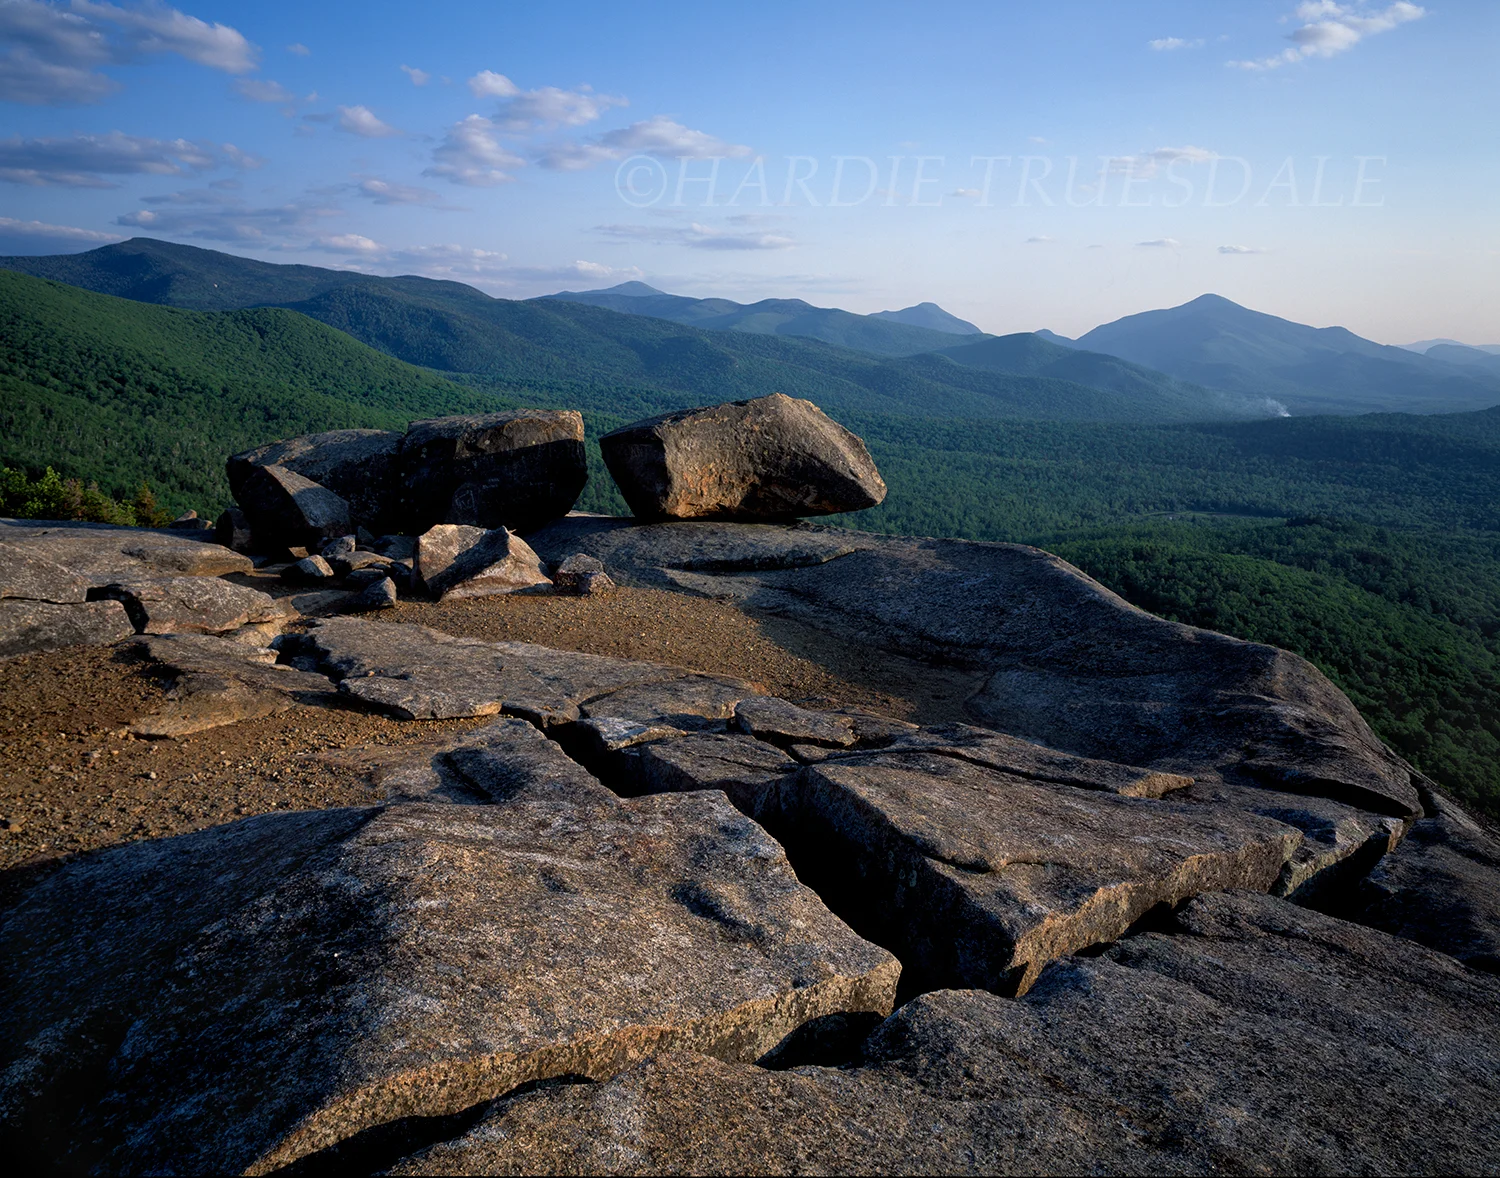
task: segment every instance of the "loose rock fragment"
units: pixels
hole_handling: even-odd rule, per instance
[[[232,494],[242,503],[241,491],[255,468],[273,466],[283,467],[333,492],[347,504],[353,519],[377,531],[399,526],[400,479],[395,460],[401,434],[382,430],[351,429],[330,431],[274,442],[233,456],[227,460],[226,471]]]
[[[282,579],[295,583],[308,584],[315,584],[331,582],[335,579],[335,574],[330,562],[320,555],[308,555],[297,560],[282,572]]]
[[[605,462],[633,513],[642,519],[714,517],[776,520],[860,510],[882,502],[887,489],[861,440],[827,417],[812,402],[774,395],[707,408],[676,411],[617,430],[600,440]]]
[[[438,524],[426,532],[417,540],[414,574],[432,595],[441,599],[494,595],[550,583],[535,552],[522,539],[503,527],[492,530],[456,524]]]
[[[800,743],[846,748],[856,742],[854,720],[849,716],[805,710],[784,700],[771,697],[754,697],[736,703],[733,724],[738,730],[784,747]]]
[[[349,599],[345,605],[346,609],[358,612],[366,612],[394,608],[399,601],[396,583],[389,577],[384,577],[369,585]]]

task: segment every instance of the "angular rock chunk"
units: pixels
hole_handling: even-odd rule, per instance
[[[417,539],[414,573],[430,594],[441,599],[497,595],[550,582],[543,569],[539,558],[526,542],[503,527],[491,530],[459,524],[437,524]]]
[[[345,608],[357,612],[367,612],[395,608],[399,602],[397,587],[393,579],[387,576],[373,581],[347,601]]]
[[[757,520],[784,519],[861,510],[882,502],[887,488],[861,440],[823,414],[812,402],[776,394],[707,408],[676,411],[617,430],[600,440],[604,460],[634,515],[643,519],[717,517]]]
[[[325,677],[275,663],[277,652],[229,637],[183,633],[139,639],[139,644],[151,658],[174,674],[175,680],[164,705],[155,712],[135,718],[128,730],[137,737],[156,739],[176,738],[242,721],[277,714],[299,705],[327,705],[339,699],[336,689]]]
[[[239,507],[229,507],[221,514],[216,522],[214,533],[216,542],[236,552],[247,553],[253,550],[253,538],[248,517]]]
[[[1431,816],[1415,823],[1402,844],[1378,862],[1359,888],[1359,921],[1445,952],[1473,968],[1500,974],[1500,842],[1486,833],[1453,803],[1434,796]]]
[[[553,580],[558,593],[588,595],[607,592],[614,587],[614,582],[607,575],[604,564],[595,558],[582,553],[572,555],[558,564],[553,573]]]
[[[857,937],[798,882],[777,845],[719,796],[700,794],[589,804],[543,797],[492,806],[411,805],[269,815],[183,836],[121,847],[62,866],[0,917],[8,1033],[0,1053],[0,1110],[33,1149],[61,1169],[263,1173],[391,1120],[452,1114],[530,1081],[567,1074],[606,1079],[656,1050],[679,1048],[740,1062],[758,1058],[803,1022],[838,1011],[890,1011],[900,967],[890,955]]]
[[[567,514],[588,480],[582,417],[577,411],[518,410],[481,415],[449,417],[413,422],[400,444],[399,463],[404,484],[405,513],[412,526],[421,531],[437,523],[464,524],[487,528],[527,529]]]
[[[330,562],[320,555],[308,555],[297,560],[283,570],[281,576],[283,580],[293,583],[316,585],[330,583],[336,578]]]
[[[347,502],[352,519],[377,532],[399,526],[400,478],[395,459],[402,436],[398,433],[367,428],[329,431],[271,443],[230,457],[225,467],[232,494],[240,501],[240,490],[256,467],[281,466],[328,489]]]
[[[769,808],[754,811],[785,843],[807,878],[863,931],[897,950],[908,967],[929,985],[969,986],[1024,994],[1050,960],[1093,944],[1114,940],[1156,905],[1172,905],[1201,892],[1238,888],[1268,891],[1304,837],[1289,825],[1241,811],[1210,809],[1041,782],[942,755],[880,753],[808,766],[784,782]]]
[[[99,601],[77,604],[60,604],[27,600],[0,600],[0,659],[60,649],[75,645],[106,645],[131,636],[136,632],[123,606],[118,601]]]
[[[853,718],[845,715],[809,711],[775,697],[757,697],[740,701],[735,708],[733,726],[740,731],[782,746],[798,743],[840,748],[855,744],[856,738]]]
[[[85,602],[90,582],[53,561],[28,551],[25,547],[0,542],[0,599],[19,599],[60,604],[72,604]]]
[[[133,577],[171,575],[211,577],[253,571],[254,565],[247,556],[234,552],[196,533],[61,521],[0,521],[0,540],[37,558],[56,563],[96,585]]]
[[[236,498],[249,521],[256,544],[265,547],[303,547],[316,552],[327,539],[347,533],[352,526],[348,502],[323,486],[287,468],[274,466],[254,466],[240,485]]]
[[[392,1174],[649,1173],[793,1173],[813,1168],[823,1173],[1480,1173],[1490,1169],[1500,1118],[1493,1095],[1500,1081],[1500,986],[1416,946],[1264,897],[1211,895],[1190,902],[1167,934],[1130,937],[1098,958],[1061,961],[1019,1002],[972,991],[929,992],[901,1008],[867,1041],[861,1066],[776,1072],[680,1053],[650,1058],[604,1084],[547,1087],[501,1101],[467,1132],[393,1166]]]
[[[92,598],[118,600],[123,604],[137,632],[150,634],[193,633],[222,634],[252,623],[284,622],[296,615],[289,603],[256,590],[217,578],[197,577],[164,577],[117,582],[89,591]]]

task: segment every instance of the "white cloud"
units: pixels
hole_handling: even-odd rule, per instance
[[[430,81],[431,75],[427,72],[421,69],[402,64],[400,67],[401,71],[407,74],[413,85],[419,87],[424,86]]]
[[[23,221],[7,217],[0,217],[0,236],[59,239],[70,241],[97,243],[107,243],[121,240],[120,235],[69,226],[56,225],[34,220]]]
[[[520,89],[508,77],[485,69],[468,80],[468,87],[476,98],[493,97],[510,98],[520,93]]]
[[[403,133],[379,119],[368,107],[361,105],[354,106],[338,106],[337,129],[366,138],[377,138],[398,136]]]
[[[250,78],[238,78],[234,84],[234,88],[238,94],[252,101],[268,103],[290,103],[295,101],[295,95],[285,87],[275,81]]]
[[[792,248],[796,244],[793,239],[784,235],[764,232],[740,232],[694,222],[687,226],[611,224],[596,226],[594,231],[611,237],[654,244],[671,244],[706,250],[756,251]]]
[[[36,105],[64,105],[96,102],[119,88],[117,82],[99,70],[101,66],[122,64],[149,53],[172,52],[208,66],[238,75],[255,68],[256,49],[237,30],[221,24],[208,24],[155,1],[128,7],[74,0],[69,8],[39,0],[2,0],[0,8],[0,100]]]
[[[521,266],[513,264],[505,253],[449,243],[392,250],[373,263],[379,270],[418,274],[427,277],[460,281],[522,297],[547,290],[555,290],[559,283],[605,285],[644,278],[643,273],[637,267],[619,268],[587,260],[580,260],[555,266]]]
[[[1222,245],[1218,247],[1217,252],[1222,255],[1251,255],[1268,253],[1267,248],[1238,245]]]
[[[436,205],[441,203],[442,198],[436,191],[420,187],[396,184],[377,178],[366,178],[357,185],[357,192],[380,205]]]
[[[977,189],[960,187],[948,194],[953,197],[966,198],[979,198],[982,194],[981,190]]]
[[[91,0],[72,0],[72,13],[111,23],[120,28],[131,47],[142,52],[172,52],[203,65],[231,73],[243,73],[255,69],[258,50],[244,36],[232,27],[218,23],[209,23],[153,0],[127,8],[107,3],[96,3]]]
[[[1266,71],[1312,58],[1329,58],[1349,50],[1366,37],[1388,31],[1426,16],[1426,9],[1407,0],[1397,0],[1383,9],[1371,10],[1363,0],[1341,3],[1330,0],[1306,0],[1295,9],[1294,17],[1304,23],[1287,36],[1293,45],[1278,54],[1258,59],[1229,61],[1228,66],[1251,71]]]
[[[1147,43],[1150,49],[1157,51],[1173,51],[1183,49],[1195,49],[1203,47],[1205,43],[1204,38],[1188,39],[1173,37],[1166,37],[1152,40]]]
[[[752,154],[749,147],[730,144],[704,132],[693,130],[664,116],[656,117],[608,132],[589,141],[555,145],[542,153],[538,161],[545,167],[562,170],[579,170],[600,163],[617,161],[636,154],[651,154],[681,159],[740,158]]]
[[[233,144],[227,143],[222,145],[223,154],[230,165],[241,169],[252,170],[260,168],[265,162],[264,158],[243,151]]]
[[[473,187],[490,187],[512,180],[509,170],[524,165],[525,161],[501,146],[494,123],[480,115],[474,114],[452,125],[433,154],[434,163],[422,174],[449,180],[453,183]]]
[[[385,247],[370,238],[357,234],[344,234],[319,237],[312,244],[313,248],[333,253],[352,254],[370,254],[382,252]]]
[[[1162,147],[1138,155],[1112,157],[1110,161],[1110,171],[1117,174],[1124,173],[1143,179],[1154,177],[1161,168],[1179,162],[1194,164],[1211,161],[1218,158],[1218,153],[1207,149],[1190,145],[1179,147]]]
[[[22,139],[18,136],[0,141],[0,181],[35,186],[106,188],[119,186],[109,176],[137,174],[171,175],[212,169],[223,162],[213,146],[184,139],[168,141],[129,136],[117,131],[97,136],[78,136],[68,139]]]
[[[1167,238],[1153,239],[1136,243],[1137,248],[1174,248],[1179,247],[1181,243],[1175,239],[1168,237]]]
[[[1051,242],[1055,239],[1050,235],[1035,235],[1027,238],[1026,241],[1027,244],[1038,244]]]
[[[299,42],[294,42],[285,47],[288,53],[298,56],[306,56],[310,55],[310,50],[306,45]]]

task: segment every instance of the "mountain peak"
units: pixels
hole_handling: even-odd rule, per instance
[[[977,326],[953,315],[929,300],[896,311],[882,311],[869,315],[870,319],[882,319],[957,335],[984,334]]]

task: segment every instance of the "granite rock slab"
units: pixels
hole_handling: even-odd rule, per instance
[[[1165,932],[1131,937],[1097,957],[1060,961],[1018,1002],[975,991],[933,991],[904,1006],[867,1040],[860,1065],[771,1071],[683,1053],[656,1055],[605,1083],[547,1087],[498,1102],[470,1130],[393,1165],[396,1174],[645,1173],[1113,1173],[1489,1173],[1500,1125],[1500,984],[1421,947],[1272,899],[1242,895],[1210,895],[1190,902]]]
[[[685,1048],[721,1059],[753,1061],[806,1021],[839,1011],[890,1011],[900,966],[888,953],[858,938],[797,881],[778,845],[718,795],[702,793],[590,804],[553,796],[485,806],[415,804],[263,816],[184,836],[119,847],[69,864],[34,887],[0,918],[8,1031],[0,1073],[0,1121],[9,1127],[11,1149],[67,1169],[265,1173],[391,1120],[449,1115],[533,1081],[565,1075],[606,1079],[655,1051]]]
[[[61,649],[77,645],[108,645],[133,635],[135,630],[123,606],[118,601],[99,601],[71,604],[9,599],[0,601],[0,659]]]

